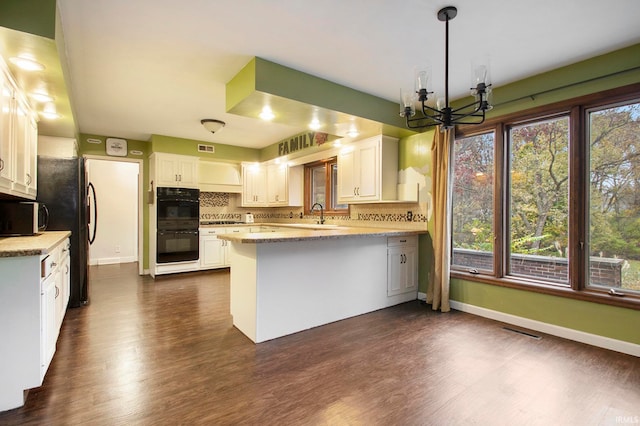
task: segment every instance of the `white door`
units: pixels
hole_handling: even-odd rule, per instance
[[[138,186],[139,164],[130,162],[88,159],[87,164],[89,182],[93,184],[96,190],[97,220],[96,237],[94,243],[90,246],[89,261],[90,265],[139,262],[138,241],[139,228],[138,219]]]

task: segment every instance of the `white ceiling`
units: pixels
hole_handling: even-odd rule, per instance
[[[444,24],[436,19],[437,10],[451,4],[458,8],[458,15],[450,24],[450,92],[453,99],[466,95],[470,86],[471,59],[489,54],[493,84],[498,86],[565,65],[640,42],[640,0],[549,0],[521,1],[505,0],[405,1],[375,0],[58,0],[71,79],[70,90],[80,132],[142,140],[156,134],[242,146],[260,148],[305,130],[225,113],[225,85],[252,57],[257,56],[382,98],[397,101],[400,86],[411,87],[414,67],[430,63],[436,91],[444,86]],[[226,120],[225,129],[212,136],[199,124],[202,117]]]

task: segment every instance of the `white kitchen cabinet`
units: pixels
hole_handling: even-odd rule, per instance
[[[12,128],[12,122],[15,117],[15,99],[14,95],[15,89],[6,74],[0,70],[0,188],[5,192],[12,190],[13,180],[13,151]]]
[[[397,139],[380,135],[347,145],[339,153],[337,162],[338,168],[338,203],[342,204],[351,203],[366,203],[397,200],[398,152]]]
[[[217,236],[225,233],[225,228],[200,228],[200,261],[199,268],[202,270],[220,268],[228,266],[228,258],[227,254],[228,250],[228,242],[224,240],[220,240]]]
[[[392,296],[412,292],[417,292],[418,286],[418,246],[417,237],[413,236],[407,237],[389,237],[387,243],[387,296]]]
[[[37,116],[29,104],[26,97],[18,87],[8,70],[4,61],[0,57],[0,192],[29,199],[35,199],[37,191]]]
[[[37,180],[36,176],[37,168],[37,125],[34,115],[24,100],[17,100],[17,113],[14,122],[14,178],[13,187],[14,193],[34,199],[37,191],[36,184]]]
[[[60,260],[58,270],[59,274],[57,276],[59,291],[57,302],[56,317],[59,329],[61,326],[67,309],[70,296],[70,245],[68,241],[63,244],[60,250]]]
[[[152,163],[152,175],[156,187],[171,187],[198,188],[198,157],[163,153],[155,153],[150,156]]]
[[[288,205],[288,166],[285,164],[271,164],[267,166],[267,201],[269,205],[281,205],[285,206]]]
[[[242,164],[243,195],[242,193],[242,206],[247,207],[267,207],[267,169],[262,165],[253,163],[255,164]]]
[[[40,359],[40,377],[43,378],[49,366],[55,352],[58,334],[58,330],[56,317],[57,309],[57,303],[59,292],[59,288],[56,284],[57,279],[55,271],[51,275],[42,282],[41,297],[41,339],[40,348],[41,352]]]
[[[303,205],[303,186],[304,170],[303,166],[289,167],[285,164],[253,164],[243,164],[243,190],[242,205],[245,207],[266,207],[289,206],[299,206]]]
[[[304,166],[300,166],[290,167],[285,164],[272,164],[267,167],[267,184],[268,206],[303,206],[304,178]]]
[[[65,275],[64,262],[68,255],[62,250],[69,245],[68,232],[54,230],[35,237],[15,237],[14,241],[40,239],[46,240],[44,247],[54,246],[46,249],[45,254],[10,257],[0,257],[0,274],[2,281],[0,288],[0,341],[5,345],[1,348],[0,377],[0,411],[16,408],[24,404],[24,391],[41,385],[56,349],[56,344],[64,312],[60,310],[64,305],[64,295]]]

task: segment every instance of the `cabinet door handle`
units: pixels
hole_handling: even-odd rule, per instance
[[[27,175],[27,185],[31,185],[32,181],[32,178],[30,174],[28,172]]]
[[[4,164],[5,166],[4,160],[0,158],[0,170],[1,172],[4,168]]]
[[[56,299],[58,297],[60,292],[58,286],[55,286],[56,291],[55,296]]]
[[[57,264],[56,262],[52,262],[51,267],[54,268],[58,265]]]

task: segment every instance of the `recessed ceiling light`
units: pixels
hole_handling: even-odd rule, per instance
[[[56,119],[61,117],[61,115],[57,113],[56,109],[54,104],[50,103],[49,102],[39,114],[43,117],[43,118],[53,120],[51,119]]]
[[[9,61],[20,68],[26,71],[41,71],[45,69],[45,66],[31,57],[26,55],[19,55],[21,56],[9,58]]]
[[[41,110],[40,114],[43,118],[51,120],[60,118],[62,116],[56,112],[42,111]]]
[[[51,102],[55,99],[54,98],[48,94],[44,92],[34,92],[29,94],[30,97],[38,102],[43,102],[41,103],[47,102]]]
[[[309,127],[312,130],[319,130],[321,127],[321,125],[318,119],[316,118],[315,118],[310,122]]]
[[[270,107],[270,106],[266,105],[268,106],[264,106],[259,116],[262,119],[268,121],[272,120],[275,116],[273,112]]]
[[[358,136],[359,134],[358,130],[354,127],[352,126],[347,132],[347,136],[351,138],[354,138]]]

